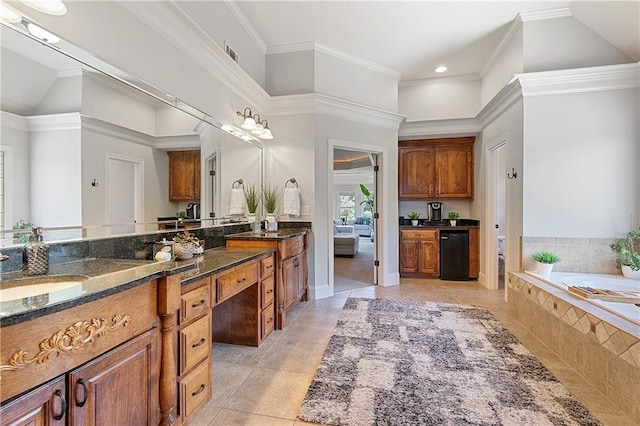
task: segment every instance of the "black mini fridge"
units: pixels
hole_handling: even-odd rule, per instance
[[[469,280],[469,234],[468,230],[440,230],[440,279],[445,280]]]

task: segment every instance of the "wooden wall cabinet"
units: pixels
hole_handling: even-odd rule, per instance
[[[170,201],[200,201],[200,195],[201,169],[200,154],[200,150],[194,150],[190,151],[168,151],[169,161],[169,197]]]
[[[400,272],[404,274],[419,274],[424,276],[435,277],[439,276],[439,232],[436,228],[429,230],[400,230]]]
[[[462,199],[473,199],[474,193],[474,137],[464,137],[421,140],[399,141],[399,199],[404,200]]]

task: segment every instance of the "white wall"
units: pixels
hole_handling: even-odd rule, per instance
[[[507,44],[503,48],[499,55],[486,72],[483,77],[482,82],[480,103],[482,108],[498,93],[500,89],[508,83],[514,75],[523,71],[523,29],[520,25],[513,33]]]
[[[272,96],[300,94],[314,92],[314,60],[315,56],[313,50],[300,51],[266,55],[266,88],[268,93]]]
[[[529,72],[587,67],[598,65],[607,65],[634,62],[632,60],[590,29],[573,17],[565,17],[561,18],[524,22],[523,53],[523,72]]]
[[[480,108],[480,91],[481,83],[479,78],[453,79],[441,78],[401,84],[398,91],[398,112],[406,116],[407,122],[475,117]]]
[[[40,115],[62,113],[80,112],[82,100],[82,76],[80,74],[72,76],[58,78],[42,99],[33,112],[33,115]]]
[[[12,202],[8,205],[5,198],[5,208],[9,210],[5,211],[5,229],[11,229],[16,222],[22,219],[28,222],[30,217],[29,193],[30,189],[29,180],[30,169],[29,164],[29,139],[27,122],[22,117],[2,112],[1,126],[1,150],[10,153],[5,155],[5,196],[10,198]]]
[[[639,90],[633,89],[529,97],[525,99],[525,132],[523,181],[524,185],[524,236],[584,237],[602,237],[623,236],[630,228],[629,216],[633,216],[632,228],[637,228],[640,223],[640,197],[638,160],[640,147],[639,115]]]
[[[220,158],[220,167],[218,177],[221,187],[220,192],[222,207],[222,215],[229,215],[229,207],[231,190],[233,182],[239,179],[243,180],[245,189],[252,185],[260,185],[262,181],[262,149],[254,145],[227,134],[224,134],[221,139],[221,144],[219,152]],[[245,210],[245,214],[249,212]]]

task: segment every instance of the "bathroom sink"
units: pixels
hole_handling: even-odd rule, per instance
[[[21,278],[0,282],[0,302],[15,300],[54,292],[71,288],[80,285],[90,277],[83,275],[44,275],[42,276],[37,276]]]

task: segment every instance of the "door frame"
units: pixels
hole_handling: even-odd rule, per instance
[[[486,210],[485,215],[486,218],[484,228],[485,232],[485,254],[486,262],[485,287],[489,289],[499,289],[498,272],[498,233],[494,225],[497,224],[499,207],[498,204],[498,196],[499,174],[506,172],[499,169],[499,151],[507,147],[507,134],[503,134],[491,142],[487,144],[486,149],[487,158],[486,167],[486,202],[485,206]],[[506,223],[505,225],[505,234],[506,232]]]
[[[105,194],[105,222],[111,225],[110,220],[111,203],[110,194],[110,189],[112,184],[109,169],[109,163],[113,160],[128,162],[133,164],[134,170],[134,180],[133,184],[134,188],[134,209],[135,233],[144,232],[144,160],[119,154],[106,152],[105,155],[105,179],[106,183]],[[112,227],[108,226],[106,232],[107,236],[112,234]]]

